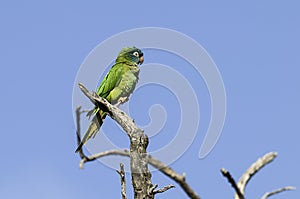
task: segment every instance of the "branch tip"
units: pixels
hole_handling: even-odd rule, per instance
[[[238,185],[239,188],[244,195],[244,191],[247,184],[254,175],[265,166],[274,160],[277,156],[277,152],[271,152],[267,153],[263,156],[257,159],[244,173],[239,180]]]
[[[287,191],[296,190],[296,187],[290,186],[286,186],[288,187],[284,187],[270,192],[266,192],[261,198],[262,199],[266,199],[271,196],[277,194],[281,193],[282,192]]]
[[[162,193],[172,188],[175,188],[175,186],[171,184],[169,185],[168,185],[162,188],[163,189],[154,190],[153,193],[154,195],[158,193]]]
[[[121,185],[121,191],[122,199],[126,199],[126,181],[125,177],[124,164],[122,163],[120,163],[120,170],[116,170],[116,172],[120,175]]]
[[[227,178],[228,181],[231,185],[235,191],[235,192],[239,199],[244,199],[244,195],[241,191],[240,189],[237,185],[234,179],[230,173],[230,172],[225,169],[226,168],[221,168],[220,170],[222,174],[225,178]]]

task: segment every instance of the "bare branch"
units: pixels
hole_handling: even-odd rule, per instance
[[[169,185],[162,188],[163,189],[155,190],[153,192],[154,194],[161,193],[162,193],[172,188],[175,188],[175,186],[171,184]]]
[[[185,174],[180,175],[170,167],[166,165],[158,160],[150,156],[148,156],[148,160],[150,164],[154,167],[158,169],[167,176],[172,179],[177,183],[180,185],[180,186],[188,196],[192,199],[200,199],[200,197],[190,186],[186,181]]]
[[[277,157],[277,153],[275,152],[271,152],[264,155],[264,156],[260,158],[249,167],[241,177],[237,185],[242,194],[244,194],[245,188],[247,184],[252,177],[254,175],[261,169],[266,165],[271,162]]]
[[[129,150],[125,149],[125,150],[121,151],[123,150],[110,150],[102,152],[89,156],[85,158],[81,159],[80,164],[80,168],[83,169],[84,164],[87,162],[93,161],[99,158],[100,158],[111,155],[117,155],[130,157],[130,155]]]
[[[81,137],[80,128],[81,130],[80,124],[80,120],[81,110],[80,112],[81,106],[80,106],[76,108],[76,127],[77,125],[76,129],[77,145],[79,145],[81,141]],[[85,156],[82,151],[82,149],[79,150],[79,154],[81,158],[82,160]]]
[[[285,191],[291,190],[295,190],[296,188],[297,187],[288,186],[286,187],[285,187],[269,192],[265,193],[261,198],[262,199],[266,199],[271,196],[282,192]]]
[[[79,110],[81,110],[81,106],[80,106],[76,108],[76,133],[77,141],[77,145],[79,145],[81,141],[81,136],[80,119],[80,115],[84,112]],[[81,148],[78,153],[79,153],[80,158],[81,158],[80,164],[80,168],[83,168],[83,164],[81,162],[84,161],[91,161],[91,159],[85,155],[82,149],[83,148]]]
[[[239,198],[240,199],[245,199],[244,195],[242,194],[235,181],[231,175],[229,171],[228,171],[224,168],[222,168],[221,170],[221,174],[222,173],[224,177],[226,177],[228,181],[234,189],[236,193],[236,194]]]
[[[117,172],[120,176],[121,184],[122,189],[121,190],[122,199],[126,199],[126,181],[125,177],[124,164],[120,163],[120,171],[117,170]]]
[[[261,169],[266,165],[271,162],[276,158],[277,154],[278,153],[272,152],[265,154],[264,156],[260,158],[249,167],[240,178],[238,183],[235,182],[230,173],[223,168],[221,170],[222,174],[226,177],[236,192],[235,197],[235,199],[243,199],[244,197],[245,192],[245,188],[247,184],[252,177],[254,175]]]

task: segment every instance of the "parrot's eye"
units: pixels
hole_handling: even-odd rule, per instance
[[[138,52],[134,52],[133,55],[137,57],[139,57],[139,53]]]

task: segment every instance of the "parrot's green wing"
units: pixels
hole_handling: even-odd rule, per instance
[[[103,80],[101,84],[98,88],[97,94],[102,97],[104,98],[112,104],[114,105],[118,103],[118,99],[123,95],[128,95],[129,96],[132,92],[138,79],[137,75],[138,75],[139,68],[138,68],[137,64],[128,62],[119,62],[114,65],[108,73]]]
[[[125,73],[123,65],[125,63],[118,63],[114,65],[107,74],[98,88],[97,93],[100,97],[106,98],[109,94],[119,83],[121,81],[122,75],[123,74]]]
[[[123,63],[115,63],[117,64],[113,65],[109,72],[105,76],[97,90],[97,94],[101,97],[105,98],[106,99],[111,103],[111,99],[107,99],[107,97],[112,90],[118,85],[121,80],[124,69],[122,67]],[[90,117],[96,113],[97,113],[99,109],[96,106],[95,108],[87,113],[87,116]]]

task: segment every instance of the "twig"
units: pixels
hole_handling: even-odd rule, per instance
[[[125,149],[125,150],[121,151],[123,150],[109,150],[95,154],[82,159],[81,158],[80,164],[80,168],[83,169],[85,163],[88,162],[96,160],[96,159],[111,155],[117,155],[130,157],[130,155],[129,150]]]
[[[291,190],[295,190],[296,188],[297,187],[288,186],[286,187],[285,187],[269,192],[265,193],[261,198],[262,199],[266,199],[271,196],[282,192],[285,191]]]
[[[162,193],[172,188],[175,188],[175,186],[171,184],[169,185],[164,187],[160,189],[156,190],[153,191],[154,194],[161,193]]]
[[[271,152],[264,155],[264,156],[260,158],[249,167],[241,177],[237,185],[242,194],[244,194],[245,190],[245,188],[247,184],[252,177],[254,175],[261,169],[266,165],[271,162],[277,157],[277,153],[275,152]]]
[[[120,171],[117,170],[117,172],[120,176],[121,184],[122,189],[121,190],[122,199],[126,199],[126,181],[125,177],[124,164],[120,163]]]
[[[79,145],[81,141],[81,135],[80,128],[81,130],[80,123],[80,116],[82,112],[83,111],[79,111],[81,110],[81,106],[80,106],[76,108],[76,133],[77,141],[77,145]],[[83,159],[88,159],[88,158],[83,152],[82,148],[81,148],[78,153],[79,153],[80,158]]]
[[[240,199],[245,199],[244,195],[241,192],[232,176],[229,171],[228,171],[224,168],[221,169],[221,173],[222,173],[224,177],[226,177],[229,183],[231,184],[239,198]]]

